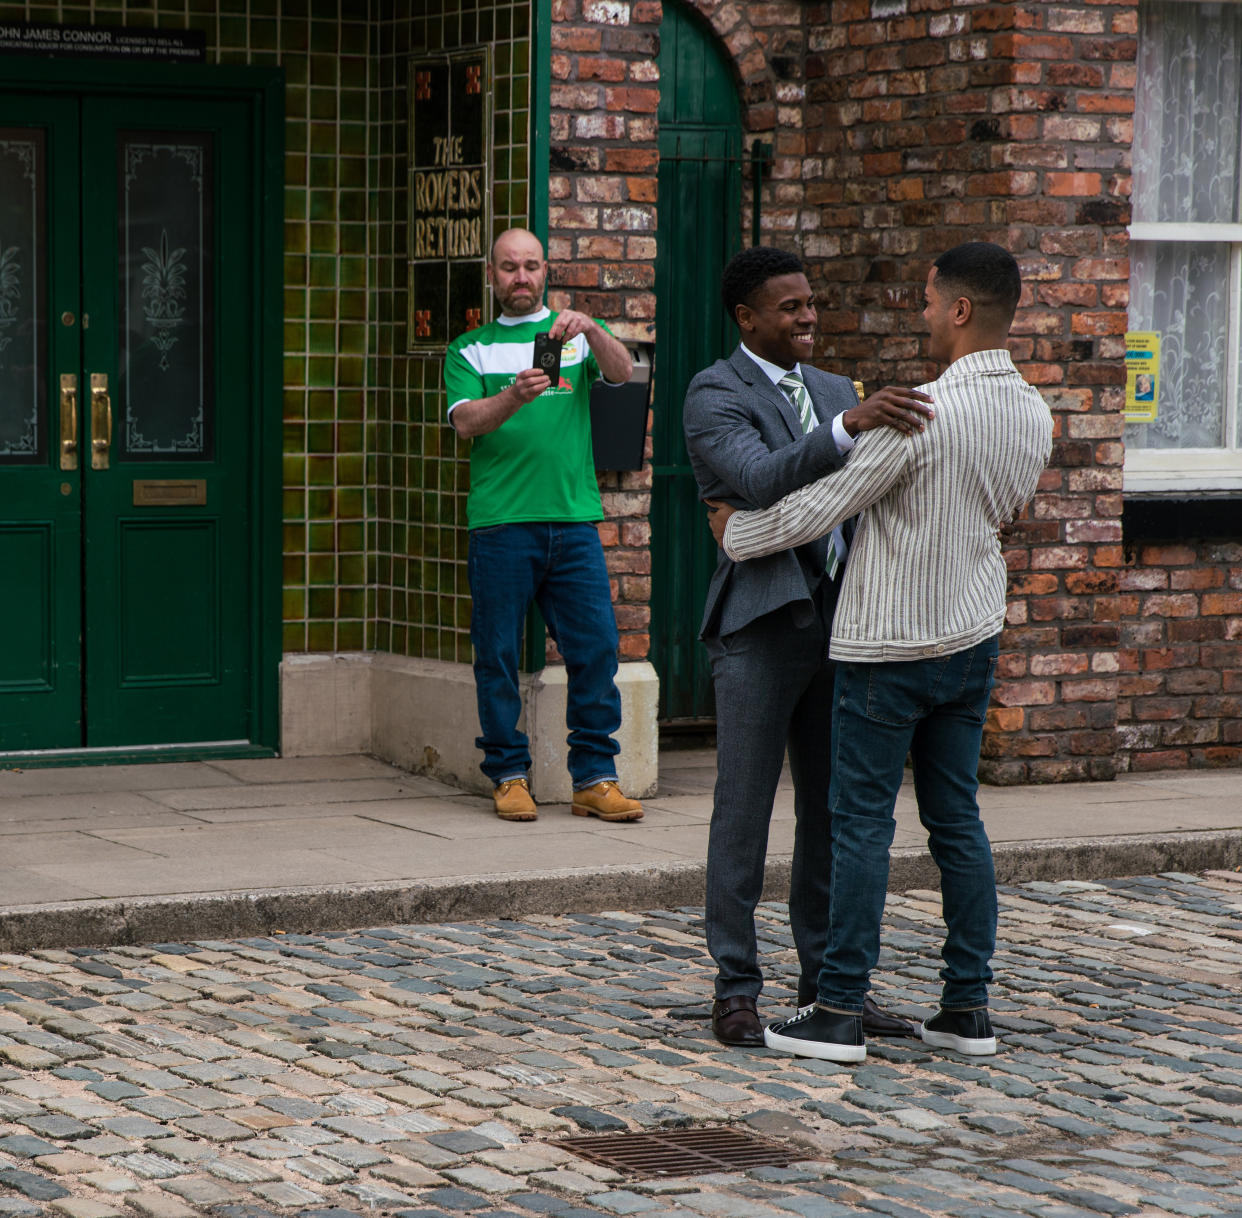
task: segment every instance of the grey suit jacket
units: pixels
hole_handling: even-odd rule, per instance
[[[819,426],[804,436],[798,414],[787,397],[740,348],[695,376],[688,389],[683,414],[686,443],[701,499],[720,499],[742,508],[766,508],[789,492],[814,481],[844,463],[829,426]],[[700,637],[723,636],[788,603],[794,606],[795,622],[809,622],[813,611],[812,594],[822,568],[822,547],[789,550],[736,564],[721,552],[707,592]],[[850,380],[802,364],[802,371],[818,421],[825,424],[858,402]]]

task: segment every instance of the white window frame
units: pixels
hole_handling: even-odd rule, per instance
[[[1125,448],[1123,484],[1124,493],[1142,496],[1173,495],[1182,492],[1229,494],[1242,492],[1242,435],[1238,421],[1242,412],[1239,364],[1242,359],[1242,223],[1192,223],[1137,221],[1128,226],[1131,242],[1224,244],[1229,247],[1228,355],[1225,371],[1223,414],[1223,447],[1214,448]],[[1238,3],[1242,0],[1222,0],[1226,3]],[[1202,5],[1206,0],[1189,0]],[[1131,321],[1133,329],[1142,328]]]
[[[1239,406],[1239,347],[1242,342],[1242,224],[1221,223],[1134,222],[1128,227],[1131,242],[1227,244],[1230,248],[1229,275],[1230,296],[1228,346],[1231,357],[1226,361],[1223,412],[1225,445],[1220,448],[1126,448],[1123,481],[1124,493],[1150,495],[1184,492],[1242,492],[1242,445],[1238,444]]]

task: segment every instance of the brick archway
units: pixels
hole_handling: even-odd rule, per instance
[[[698,13],[716,34],[731,61],[744,111],[744,123],[749,133],[771,132],[777,127],[778,106],[797,107],[795,128],[801,130],[801,108],[805,93],[807,46],[807,6],[794,0],[766,4],[756,9],[725,3],[720,0],[685,0],[686,7]]]
[[[553,308],[572,307],[602,318],[624,339],[653,341],[656,327],[654,285],[657,215],[657,118],[659,83],[656,61],[663,7],[659,0],[555,0],[551,38],[551,118],[548,247],[550,267],[548,301]],[[805,145],[803,126],[806,7],[797,0],[781,0],[761,6],[759,18],[719,0],[689,0],[688,4],[713,30],[736,74],[746,140],[762,139],[774,144],[775,162],[764,191],[765,241],[798,245],[798,223]],[[604,475],[601,485],[606,521],[601,528],[612,573],[623,659],[642,659],[648,655],[650,612],[650,470]]]

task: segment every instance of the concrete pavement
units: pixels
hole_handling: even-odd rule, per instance
[[[488,801],[362,756],[0,771],[0,948],[11,950],[323,930],[356,926],[699,904],[715,763],[711,750],[663,752],[660,789],[637,824],[609,825],[572,816],[565,805],[546,805],[533,824],[508,824],[495,819]],[[1003,881],[1073,879],[1235,867],[1242,863],[1242,779],[1233,771],[1124,775],[1114,783],[982,789],[981,802]],[[899,800],[891,891],[936,885],[908,786]],[[792,839],[792,793],[786,776],[777,799],[769,855],[769,897],[784,897]]]

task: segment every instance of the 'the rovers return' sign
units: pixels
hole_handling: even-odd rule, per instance
[[[490,48],[483,47],[460,53],[416,58],[410,61],[410,115],[408,347],[411,351],[441,349],[456,335],[483,323],[487,294],[485,269],[491,238],[490,209],[490,119],[491,75]]]

